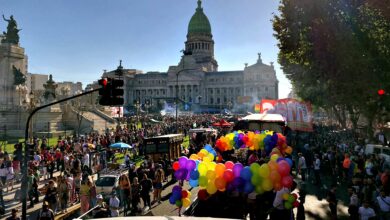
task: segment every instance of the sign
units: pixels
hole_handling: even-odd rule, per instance
[[[237,99],[237,103],[240,104],[251,103],[253,100],[254,99],[250,96],[238,96]]]
[[[111,117],[116,118],[124,117],[123,116],[123,107],[110,107],[111,111]]]
[[[277,100],[262,100],[260,108],[262,113],[273,113],[282,115],[286,120],[289,127],[293,130],[306,131],[310,132],[313,131],[313,116],[312,111],[311,104],[307,102],[303,102],[293,99],[281,99]]]

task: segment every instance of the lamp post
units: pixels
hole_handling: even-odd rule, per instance
[[[177,72],[176,75],[176,88],[175,103],[176,101],[175,110],[176,108],[175,119],[176,124],[175,127],[176,133],[178,133],[178,102],[179,104],[178,91],[179,85],[178,80],[179,74],[184,71],[195,70],[197,69],[185,69],[184,62],[185,61],[184,57],[188,55],[192,55],[192,51],[190,51],[182,50],[181,52],[183,53],[182,58],[182,69]]]
[[[137,126],[138,128],[139,116],[139,110],[140,106],[140,102],[137,98],[137,100],[134,100],[134,106],[136,109],[137,124],[136,128]]]

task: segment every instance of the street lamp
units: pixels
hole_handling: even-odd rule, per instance
[[[176,105],[175,104],[176,111],[175,116],[176,126],[175,124],[176,133],[178,133],[178,105],[179,101],[178,94],[178,87],[179,89],[178,78],[180,73],[185,71],[194,70],[198,70],[196,69],[185,69],[184,66],[184,57],[188,55],[192,55],[192,51],[190,51],[182,50],[181,52],[183,53],[182,58],[182,69],[177,72],[176,75],[176,95],[175,99]]]
[[[31,114],[32,110],[36,108],[36,102],[38,102],[38,100],[35,100],[35,96],[33,92],[31,91],[30,90],[29,97],[29,101],[28,103],[25,99],[23,103],[26,104],[26,110],[27,110],[29,114],[30,112]],[[29,131],[29,137],[31,143],[32,141],[33,124],[33,117],[32,120],[30,124]]]
[[[149,113],[149,109],[152,105],[150,100],[146,100],[145,103],[146,112],[147,116]]]
[[[136,109],[137,122],[137,126],[138,126],[139,118],[139,114],[140,102],[137,98],[137,100],[134,100],[134,106]]]

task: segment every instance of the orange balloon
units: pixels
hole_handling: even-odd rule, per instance
[[[278,167],[278,166],[277,162],[273,161],[269,161],[268,164],[270,171],[276,171]]]
[[[270,176],[269,174],[270,179],[274,184],[276,183],[280,183],[281,179],[281,178],[280,174],[276,171],[271,171]]]
[[[291,155],[293,150],[292,147],[288,146],[285,150],[285,153],[289,154],[290,155]]]
[[[225,165],[221,163],[218,163],[215,168],[215,172],[217,177],[219,177],[223,176],[224,173],[226,169]]]

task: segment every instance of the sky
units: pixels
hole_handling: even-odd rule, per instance
[[[81,81],[84,86],[100,78],[104,69],[109,70],[116,69],[121,58],[124,68],[142,70],[143,72],[154,71],[167,72],[169,65],[178,65],[186,37],[189,20],[195,12],[196,0],[60,0],[0,0],[0,13],[4,14],[6,18],[13,14],[20,30],[20,45],[24,48],[29,60],[29,73],[52,74],[55,81]],[[257,59],[257,53],[261,52],[264,63],[274,62],[279,82],[279,98],[286,98],[291,89],[291,85],[282,72],[277,62],[278,49],[276,40],[273,36],[272,22],[273,14],[277,14],[278,0],[203,0],[202,4],[205,13],[209,19],[215,44],[215,58],[218,62],[220,71],[235,70],[243,70],[245,63],[254,64]],[[0,31],[6,31],[7,22],[0,19]]]

